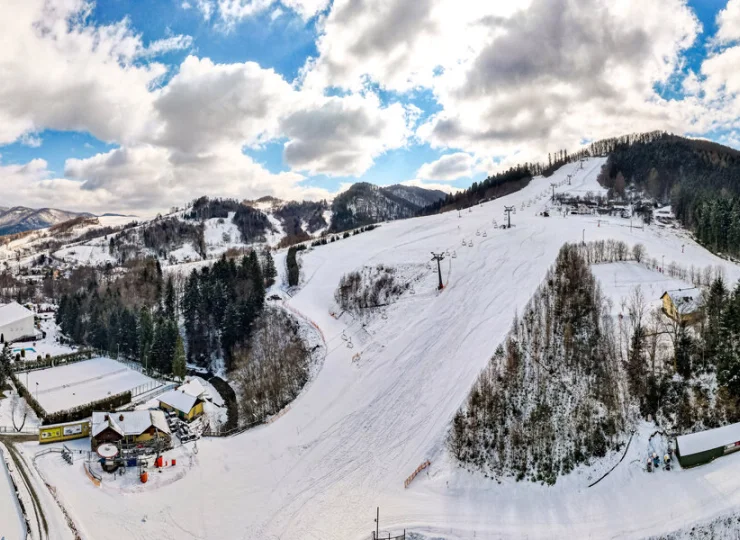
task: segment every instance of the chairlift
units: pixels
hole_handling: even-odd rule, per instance
[[[485,230],[482,235],[483,237],[487,237],[487,234]]]
[[[480,236],[480,231],[476,231],[476,236]]]
[[[473,243],[472,238],[468,245],[468,247],[473,247]]]
[[[457,258],[456,251],[453,251],[451,255],[451,258]]]
[[[463,238],[462,242],[462,246],[466,246],[467,245],[465,240]]]

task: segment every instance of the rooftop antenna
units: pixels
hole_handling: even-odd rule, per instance
[[[441,276],[441,262],[444,258],[444,253],[434,254],[436,253],[432,252],[432,260],[437,262],[439,282],[438,289],[439,290],[443,289],[443,284]]]

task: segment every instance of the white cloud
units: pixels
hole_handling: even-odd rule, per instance
[[[199,0],[199,6],[206,20],[210,19],[213,13],[217,11],[220,25],[228,31],[243,20],[257,15],[267,11],[277,5],[271,16],[273,20],[283,12],[279,7],[281,5],[292,10],[305,20],[309,20],[324,10],[329,5],[329,0]]]
[[[398,103],[382,107],[376,95],[361,96],[356,94],[344,97],[330,97],[310,108],[295,111],[281,123],[280,130],[289,140],[284,147],[284,159],[292,168],[312,174],[324,174],[338,176],[359,176],[369,169],[376,157],[386,151],[404,146],[410,134],[406,109]]]
[[[433,89],[443,110],[419,128],[417,135],[434,146],[459,148],[483,156],[517,156],[517,161],[540,159],[549,151],[561,148],[575,149],[585,137],[595,139],[637,131],[664,129],[682,132],[707,120],[697,114],[697,99],[664,100],[655,91],[655,86],[667,83],[681,65],[683,52],[693,43],[700,28],[698,20],[682,0],[656,0],[648,3],[636,0],[624,0],[596,5],[586,0],[534,0],[526,12],[519,12],[506,19],[487,18],[489,38],[472,58],[448,70],[436,79]]]
[[[442,181],[450,181],[465,177],[470,177],[476,172],[477,160],[471,155],[464,152],[459,152],[445,155],[433,162],[423,164],[416,173],[417,178]]]
[[[717,20],[718,29],[715,38],[717,42],[725,44],[740,40],[740,0],[729,0],[725,8],[718,13]]]
[[[88,4],[80,0],[54,3],[41,0],[29,0],[22,2],[0,4],[0,34],[3,38],[3,45],[0,49],[0,71],[3,75],[0,84],[0,144],[12,142],[25,134],[48,129],[88,131],[100,139],[122,141],[134,139],[146,131],[150,116],[151,97],[148,88],[167,71],[158,63],[138,64],[134,60],[144,50],[140,37],[131,32],[126,22],[94,27],[87,23]]]
[[[230,143],[238,146],[256,144],[278,136],[278,126],[280,119],[301,105],[300,96],[283,78],[272,70],[264,69],[254,62],[231,64],[215,64],[210,60],[189,56],[183,62],[178,73],[165,88],[158,92],[153,106],[160,126],[153,133],[150,141],[185,152],[201,152],[211,147]]]
[[[513,0],[509,2],[467,2],[462,4],[457,0],[385,0],[381,2],[370,0],[335,0],[331,11],[325,19],[317,45],[319,56],[306,72],[306,84],[312,87],[340,86],[357,90],[362,88],[367,77],[389,90],[406,91],[418,86],[433,87],[436,72],[449,69],[473,56],[478,49],[490,40],[491,33],[483,22],[488,18],[507,17],[528,5],[531,0]]]
[[[142,145],[134,147],[117,149],[85,159],[68,159],[65,165],[65,175],[69,178],[79,180],[80,192],[94,195],[119,209],[164,208],[185,203],[206,192],[210,195],[240,199],[271,195],[287,199],[319,199],[331,196],[327,190],[302,186],[301,182],[306,178],[292,172],[272,174],[233,146],[223,146],[201,154],[185,153],[156,146]]]
[[[191,36],[185,35],[176,35],[151,42],[139,55],[143,57],[152,57],[174,51],[188,49],[192,47],[193,40]]]

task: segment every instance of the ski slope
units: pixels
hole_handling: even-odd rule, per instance
[[[399,532],[404,528],[434,538],[628,538],[667,531],[740,505],[740,453],[703,467],[668,475],[647,475],[625,463],[596,487],[588,489],[588,474],[573,473],[550,488],[528,483],[496,482],[457,468],[448,458],[443,444],[451,418],[466,397],[472,384],[509,329],[516,312],[527,302],[564,242],[613,238],[645,245],[650,256],[684,264],[724,266],[728,280],[738,280],[740,269],[708,253],[680,232],[658,228],[634,229],[623,219],[576,216],[542,218],[537,215],[555,183],[574,173],[571,189],[592,187],[604,159],[591,159],[577,172],[574,164],[566,165],[549,178],[535,178],[525,190],[465,211],[382,224],[381,228],[302,253],[302,288],[289,302],[289,308],[316,323],[325,338],[328,352],[322,370],[279,420],[232,438],[200,440],[197,466],[175,484],[122,496],[113,489],[95,487],[76,470],[41,458],[38,462],[85,537],[100,539],[128,538],[137,539],[223,538],[352,540],[370,538],[376,506],[380,506],[381,530]],[[415,295],[406,295],[386,310],[387,318],[373,317],[364,328],[345,314],[338,320],[330,315],[335,287],[343,274],[369,264],[426,264],[434,253],[447,250],[458,255],[443,262],[444,291],[438,294],[433,270],[416,286]],[[503,223],[503,205],[517,205],[512,230],[493,229],[492,220]],[[432,464],[405,490],[403,481],[427,458]]]

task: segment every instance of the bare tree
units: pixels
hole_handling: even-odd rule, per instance
[[[646,253],[646,249],[644,245],[640,243],[634,245],[632,249],[632,254],[634,259],[638,264],[642,261]]]
[[[14,429],[18,432],[22,432],[28,415],[28,406],[25,399],[20,398],[16,390],[11,396],[11,418]],[[15,419],[19,417],[19,422]]]

